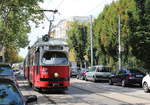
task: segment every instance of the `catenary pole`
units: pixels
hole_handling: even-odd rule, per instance
[[[119,52],[118,57],[119,66],[119,70],[121,70],[121,44],[120,31],[121,26],[120,25],[120,15],[118,15],[118,40],[119,48],[118,46],[119,50],[118,48]]]
[[[91,47],[91,68],[93,65],[93,37],[92,33],[93,35],[92,28],[92,15],[90,15],[90,39],[91,45],[90,43]]]

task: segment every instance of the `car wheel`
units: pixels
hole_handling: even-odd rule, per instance
[[[127,85],[125,80],[122,80],[121,82],[121,86],[123,87],[127,87],[125,86]]]
[[[96,79],[93,75],[93,81],[96,82],[98,81]]]
[[[112,79],[109,79],[109,85],[113,85]]]
[[[85,80],[88,81],[87,77],[85,75]]]
[[[79,79],[79,76],[77,74],[77,79]]]
[[[142,83],[140,83],[139,86],[142,87]]]
[[[143,85],[144,92],[148,93],[149,91],[150,93],[149,87],[148,89],[148,85],[145,81]]]
[[[84,78],[85,77],[81,76],[81,79],[84,80]]]

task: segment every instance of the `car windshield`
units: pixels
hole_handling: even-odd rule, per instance
[[[13,75],[13,73],[12,69],[8,66],[0,66],[0,75]]]
[[[83,72],[87,72],[89,70],[85,69],[80,70]]]
[[[97,72],[111,72],[111,68],[109,67],[98,67],[97,70]]]
[[[52,65],[67,65],[68,64],[68,60],[66,54],[62,52],[55,52],[47,51],[43,54],[42,63]]]
[[[23,100],[22,102],[21,96],[16,88],[16,87],[9,83],[4,83],[0,82],[0,105],[23,105]]]
[[[89,67],[89,70],[90,72],[94,72],[96,68],[97,67]]]
[[[71,71],[75,71],[75,72],[79,71],[79,68],[75,67],[73,67],[72,66]]]

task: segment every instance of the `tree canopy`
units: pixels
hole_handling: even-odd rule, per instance
[[[87,27],[86,25],[76,21],[75,23],[74,21],[70,27],[71,28],[67,31],[68,39],[68,43],[70,48],[74,49],[76,55],[76,59],[81,66],[82,64],[85,60],[86,51],[87,41]]]
[[[129,17],[128,16],[128,11],[130,10],[134,11],[135,9],[135,4],[134,0],[119,0],[121,1],[114,2],[113,1],[111,5],[107,5],[104,9],[103,11],[94,22],[94,33],[96,42],[98,57],[99,55],[99,62],[97,63],[103,64],[116,65],[118,60],[118,18],[120,14],[121,20],[121,45],[123,49],[124,47],[124,51],[122,55],[122,62],[125,63],[129,62],[129,59],[127,59],[131,56],[130,51],[130,46],[128,46],[128,37],[130,36],[129,29],[127,25]]]
[[[43,18],[43,14],[39,11],[38,11],[40,8],[38,4],[39,2],[43,2],[43,0],[1,0],[0,5],[0,44],[2,44],[6,49],[11,47],[15,49],[16,49],[17,52],[19,48],[23,48],[27,46],[29,42],[27,33],[29,33],[31,29],[30,25],[30,21],[31,22],[38,24],[41,19]]]
[[[93,25],[93,43],[94,59],[95,65],[98,64],[103,64],[112,66],[116,68],[118,67],[118,19],[119,15],[121,17],[120,22],[121,20],[121,51],[122,67],[129,68],[127,67],[133,68],[137,68],[149,70],[150,68],[150,48],[149,50],[150,42],[150,1],[148,0],[119,0],[114,2],[113,2],[109,5],[105,6],[104,10],[100,13],[98,17],[94,20]],[[85,41],[81,38],[81,34],[82,35],[79,30],[78,25],[75,25],[74,28],[71,28],[70,33],[68,33],[72,47],[75,48],[82,48],[81,45],[78,44]],[[89,50],[90,46],[89,41],[90,43],[89,35],[87,35],[87,43],[85,48],[86,52],[86,55],[90,56]],[[75,50],[79,52],[77,54],[81,53],[81,50]],[[89,34],[89,29],[87,29],[87,34]],[[80,54],[83,56],[84,52],[83,54]],[[76,55],[79,56],[81,55]]]
[[[130,11],[129,14],[129,23],[128,21],[129,25],[130,33],[132,36],[130,38],[130,44],[132,47],[132,52],[135,57],[141,61],[143,65],[141,66],[146,69],[150,69],[150,52],[149,54],[150,50],[149,48],[150,44],[150,1],[148,0],[135,0],[136,6],[136,10],[137,8],[136,14],[134,11]]]

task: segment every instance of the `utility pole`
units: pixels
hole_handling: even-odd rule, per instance
[[[93,35],[92,28],[92,14],[90,17],[90,36],[91,48],[91,68],[93,65],[93,37],[92,33]]]
[[[119,66],[119,70],[121,70],[121,44],[120,31],[121,26],[120,25],[120,15],[118,15],[118,42],[119,46],[118,49],[119,53],[118,56]]]

